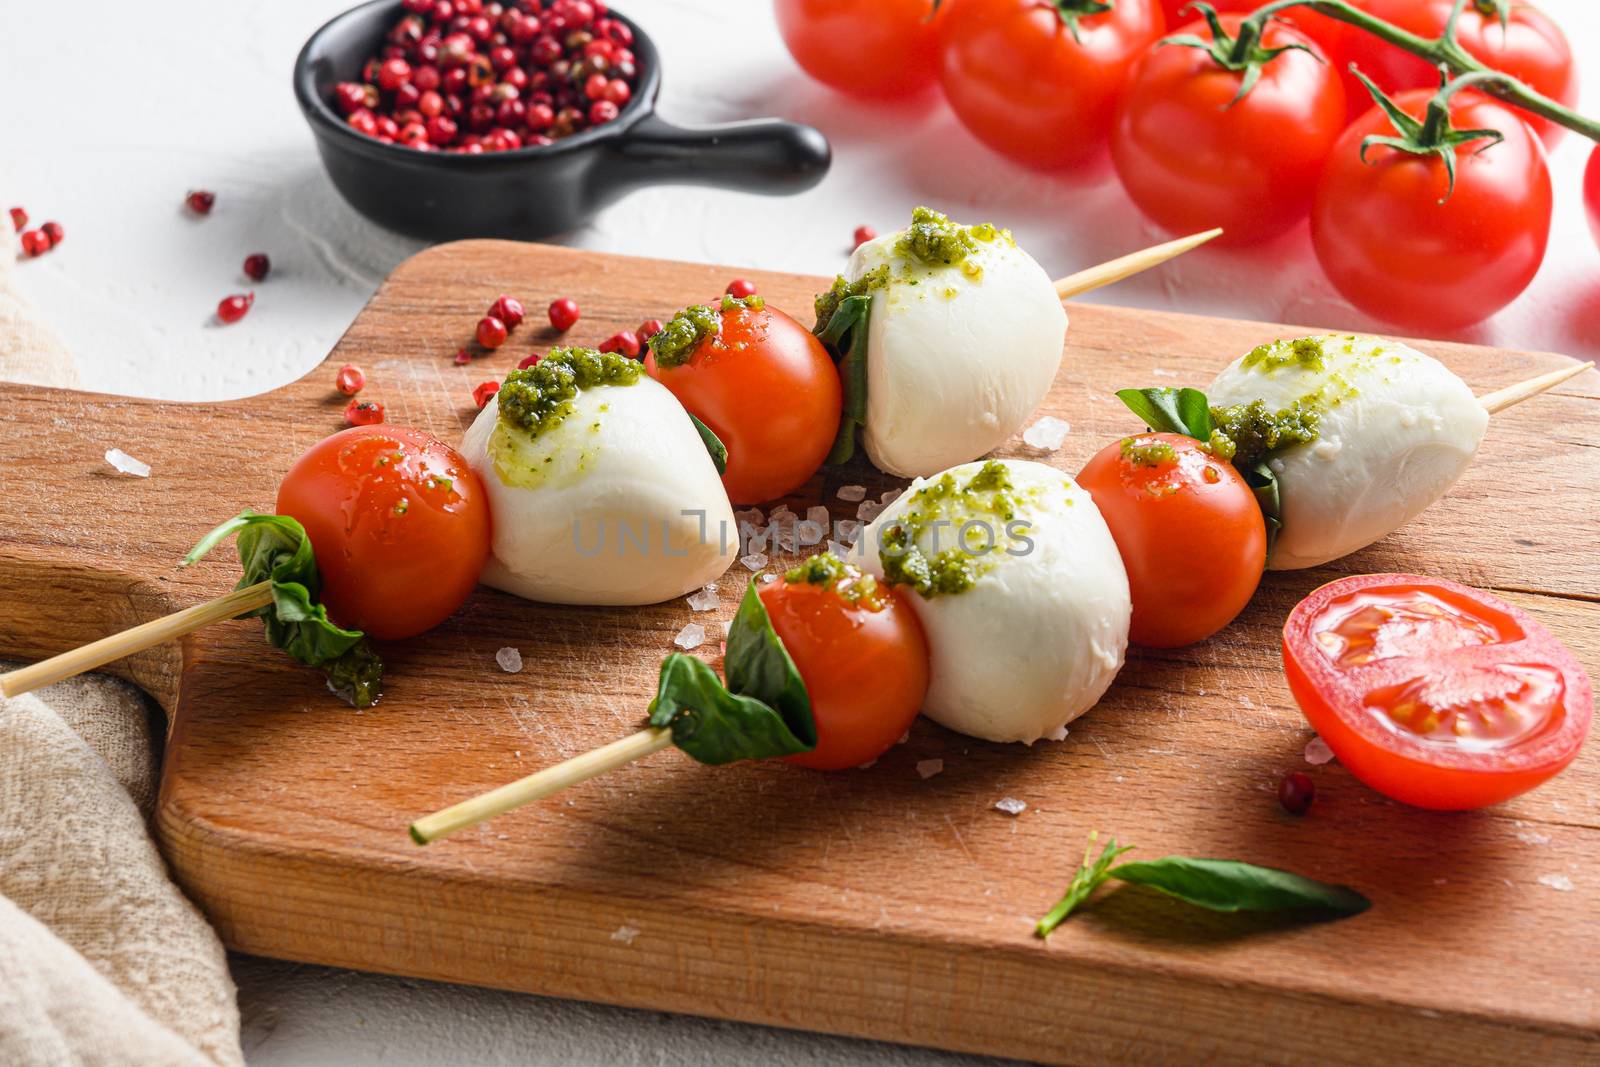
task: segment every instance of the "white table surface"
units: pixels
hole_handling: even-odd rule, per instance
[[[0,208],[23,203],[37,222],[58,218],[68,231],[62,248],[17,270],[25,291],[74,348],[85,383],[105,392],[188,399],[247,396],[294,380],[322,359],[385,275],[421,245],[377,230],[345,205],[326,180],[290,90],[288,73],[301,42],[344,0],[35,4],[0,2],[0,39],[10,43],[0,71],[6,149],[0,153]],[[637,0],[625,8],[651,30],[666,58],[662,113],[684,124],[781,114],[822,127],[836,148],[833,170],[817,189],[786,201],[690,188],[643,191],[563,242],[618,252],[821,273],[838,270],[856,224],[895,229],[918,202],[1008,226],[1057,275],[1164,239],[1125,199],[1108,172],[1055,179],[1021,171],[987,152],[955,123],[936,96],[894,109],[855,105],[802,78],[784,51],[761,0]],[[789,1063],[956,1063],[974,1060],[896,1047],[240,958],[236,963],[248,1056],[255,1065],[392,1063],[673,1064],[764,1059]],[[1313,259],[1304,227],[1269,245],[1240,252],[1206,250],[1095,295],[1106,302],[1355,329],[1382,330],[1331,294]],[[1570,135],[1551,156],[1557,206],[1549,256],[1531,288],[1504,312],[1459,339],[1600,357],[1600,256],[1585,226],[1578,190],[1589,143]],[[1588,0],[1543,0],[1574,42],[1600,42],[1600,5]],[[254,287],[258,302],[242,324],[217,327],[211,313],[221,296]],[[251,286],[239,271],[244,255],[267,251],[275,267],[265,284]],[[219,194],[210,218],[189,217],[182,197],[197,186]],[[1590,44],[1582,62],[1587,86],[1600,85],[1600,45]],[[530,306],[552,298],[529,279]]]

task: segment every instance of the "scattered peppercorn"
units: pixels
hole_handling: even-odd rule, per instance
[[[215,203],[215,194],[205,190],[193,190],[186,195],[186,203],[190,210],[199,215],[209,215]]]
[[[518,362],[517,369],[526,369],[539,363],[542,357],[535,353],[527,356]]]
[[[453,358],[453,362],[457,365],[466,365],[470,363],[472,358],[468,350],[465,347],[458,349]]]
[[[479,344],[488,349],[496,349],[505,343],[509,334],[506,324],[498,318],[492,315],[484,316],[478,323],[475,336]]]
[[[729,283],[725,291],[729,295],[739,300],[753,295],[758,291],[755,284],[745,279],[735,279]]]
[[[60,245],[64,239],[64,228],[56,221],[47,221],[39,229],[50,239],[52,248]]]
[[[337,372],[335,383],[336,389],[342,394],[352,396],[359,392],[365,385],[365,373],[359,366],[352,364],[345,364]]]
[[[641,343],[645,344],[652,337],[663,329],[664,325],[661,320],[652,318],[644,321],[635,331]]]
[[[488,310],[488,315],[500,319],[508,329],[514,329],[521,324],[525,316],[525,309],[520,301],[508,295],[501,295]]]
[[[632,331],[619,331],[600,344],[598,350],[603,353],[610,352],[615,352],[630,358],[638,358],[641,350],[641,343],[637,334]]]
[[[218,318],[225,324],[232,324],[243,318],[248,312],[253,304],[254,293],[247,294],[236,294],[225,297],[219,302],[216,312]]]
[[[580,312],[578,304],[570,298],[561,298],[554,301],[549,305],[548,314],[551,324],[557,331],[564,332],[576,325],[580,317]]]
[[[254,253],[247,256],[243,264],[243,271],[251,279],[258,282],[263,281],[267,276],[271,268],[269,257],[264,253]]]
[[[44,254],[50,250],[52,246],[49,236],[41,230],[27,230],[22,233],[20,239],[23,252],[28,258],[34,258]]]
[[[874,239],[878,236],[877,232],[873,227],[866,225],[861,225],[856,228],[853,235],[853,243],[852,248],[857,248],[866,243]]]
[[[14,207],[8,210],[14,227],[14,232],[21,233],[25,228],[29,219],[27,212],[21,207]]]
[[[344,413],[346,421],[352,426],[370,425],[383,423],[385,418],[385,408],[381,402],[354,399],[348,404]]]
[[[472,395],[477,408],[481,409],[485,407],[490,398],[496,395],[500,388],[500,382],[495,380],[489,380],[481,383],[473,389]]]
[[[1316,791],[1314,782],[1307,773],[1296,771],[1285,776],[1280,783],[1278,791],[1278,798],[1283,809],[1293,815],[1303,815],[1308,811],[1315,799]]]

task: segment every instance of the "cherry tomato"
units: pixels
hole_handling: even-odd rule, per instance
[[[1241,99],[1236,100],[1244,74],[1222,68],[1199,48],[1170,45],[1152,49],[1134,70],[1111,133],[1112,158],[1126,191],[1141,210],[1166,229],[1184,234],[1222,225],[1224,241],[1238,244],[1258,241],[1286,230],[1306,216],[1322,166],[1344,126],[1346,115],[1343,90],[1333,69],[1316,56],[1301,50],[1286,51],[1263,65],[1258,83]],[[1283,24],[1269,23],[1261,37],[1266,48],[1277,48],[1296,43],[1310,45],[1309,39]],[[1236,34],[1242,18],[1227,15],[1221,22],[1230,35]],[[1185,29],[1209,41],[1210,28],[1200,23]]]
[[[309,534],[323,584],[321,598],[333,620],[381,639],[399,639],[422,633],[448,618],[472,592],[490,551],[490,515],[486,495],[476,474],[459,453],[425,432],[394,426],[360,426],[335,433],[312,446],[291,468],[278,490],[277,511],[299,520]]]
[[[722,313],[720,332],[705,337],[685,362],[671,367],[659,367],[653,349],[645,357],[646,372],[666,386],[690,413],[707,425],[725,445],[729,454],[723,484],[735,504],[759,503],[783,496],[802,486],[817,471],[829,452],[838,429],[842,405],[842,389],[835,366],[821,343],[798,322],[769,304],[758,309],[736,308]]]
[[[1361,311],[1418,331],[1448,331],[1483,320],[1517,297],[1532,280],[1544,257],[1551,223],[1552,189],[1542,147],[1526,125],[1509,108],[1466,90],[1450,100],[1451,121],[1456,129],[1487,128],[1502,131],[1506,140],[1489,148],[1482,140],[1457,147],[1457,178],[1451,194],[1445,164],[1438,156],[1410,154],[1376,144],[1361,160],[1361,141],[1370,134],[1393,136],[1396,132],[1386,115],[1376,107],[1354,122],[1339,139],[1318,187],[1310,224],[1317,258],[1334,286]],[[1404,111],[1420,119],[1433,92],[1413,89],[1394,98]]]
[[[1543,94],[1569,107],[1575,107],[1578,99],[1578,76],[1570,45],[1558,25],[1532,4],[1512,2],[1507,25],[1502,28],[1496,5],[1488,0],[1473,0],[1466,5],[1457,24],[1457,38],[1462,48],[1489,67],[1507,72]],[[1367,34],[1357,33],[1350,37],[1348,57],[1389,94],[1408,89],[1437,88],[1439,72],[1426,61]],[[1454,0],[1362,0],[1365,10],[1405,30],[1427,37],[1437,37],[1443,32]],[[1565,129],[1540,117],[1524,116],[1548,146],[1555,144]]]
[[[849,567],[840,583],[826,584],[780,579],[761,588],[759,594],[775,630],[806,683],[819,740],[814,751],[786,758],[791,762],[818,769],[835,770],[857,767],[879,757],[908,729],[921,707],[927,691],[929,666],[926,639],[914,612],[895,590],[873,585],[870,595],[855,596],[863,587],[861,573]]]
[[[929,88],[936,78],[935,0],[775,0],[778,28],[789,51],[807,74],[833,88],[856,95],[874,97],[903,97]]]
[[[1132,603],[1130,641],[1152,647],[1179,647],[1207,638],[1229,624],[1247,604],[1259,583],[1266,559],[1266,525],[1253,492],[1231,464],[1212,455],[1194,439],[1174,434],[1146,433],[1111,444],[1093,456],[1077,476],[1078,483],[1092,496],[1116,542],[1127,572]]]
[[[940,76],[946,95],[959,119],[980,141],[1014,161],[1040,169],[1056,169],[1096,156],[1103,150],[1128,69],[1160,35],[1166,23],[1153,0],[1120,0],[1107,12],[1076,17],[1076,34],[1069,17],[1052,4],[1026,0],[947,0],[939,22]]]
[[[1597,245],[1600,245],[1600,145],[1591,154],[1585,175],[1584,190],[1589,223]]]
[[[1293,610],[1284,628],[1283,653],[1288,684],[1307,719],[1347,769],[1370,787],[1405,803],[1436,810],[1465,810],[1497,803],[1535,787],[1565,768],[1579,751],[1590,726],[1593,703],[1590,682],[1576,658],[1539,623],[1520,610],[1487,593],[1449,581],[1403,574],[1349,576],[1317,589]]]

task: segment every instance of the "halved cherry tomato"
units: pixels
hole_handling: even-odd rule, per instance
[[[735,504],[757,503],[779,498],[799,488],[820,468],[836,437],[842,406],[842,389],[837,370],[823,345],[797,321],[768,304],[760,309],[735,308],[721,313],[721,331],[705,337],[685,362],[671,367],[659,367],[653,350],[645,358],[646,372],[666,386],[690,413],[707,425],[725,445],[729,454],[722,483]]]
[[[977,138],[1001,154],[1027,166],[1054,170],[1101,154],[1129,68],[1161,34],[1165,22],[1154,0],[1118,0],[1107,12],[1076,15],[1070,2],[1057,5],[1029,0],[947,0],[939,22],[940,76],[946,95],[959,119]]]
[[[1452,193],[1444,160],[1374,144],[1363,163],[1360,143],[1369,135],[1393,136],[1396,131],[1386,115],[1375,107],[1350,126],[1337,142],[1318,187],[1311,219],[1313,245],[1324,271],[1342,295],[1369,314],[1417,331],[1446,331],[1483,320],[1510,302],[1527,287],[1543,262],[1552,218],[1552,189],[1543,149],[1529,128],[1508,108],[1466,89],[1450,99],[1450,119],[1455,129],[1496,129],[1505,141],[1485,148],[1487,141],[1470,142],[1456,148],[1457,176]],[[1414,89],[1394,98],[1402,111],[1421,119],[1434,92]]]
[[[1336,72],[1317,54],[1295,49],[1277,55],[1262,66],[1259,80],[1242,99],[1238,97],[1245,73],[1224,69],[1200,48],[1168,44],[1151,50],[1133,71],[1111,132],[1112,157],[1123,185],[1135,204],[1162,227],[1181,234],[1223,226],[1222,241],[1239,244],[1262,240],[1294,226],[1307,214],[1322,166],[1346,122],[1344,94]],[[1267,49],[1297,44],[1314,48],[1308,37],[1282,23],[1268,22],[1261,41]],[[1243,18],[1228,15],[1220,21],[1230,37],[1236,35]],[[1185,33],[1212,40],[1210,28],[1203,23],[1186,26]]]
[[[1578,660],[1538,622],[1495,596],[1450,581],[1403,574],[1349,576],[1317,589],[1292,611],[1284,628],[1283,653],[1288,683],[1305,716],[1345,767],[1368,786],[1405,803],[1436,810],[1465,810],[1498,803],[1543,783],[1571,763],[1587,735],[1594,707],[1590,682]]]
[[[1457,25],[1457,39],[1463,49],[1489,67],[1509,73],[1541,93],[1571,108],[1578,101],[1578,75],[1569,43],[1558,26],[1533,4],[1511,2],[1507,24],[1502,28],[1498,7],[1494,0],[1470,0],[1463,9]],[[1355,33],[1348,42],[1348,57],[1387,92],[1438,87],[1440,74],[1429,62],[1366,33]],[[1362,6],[1372,14],[1416,35],[1433,38],[1442,34],[1455,0],[1363,0]],[[1523,115],[1547,145],[1555,145],[1565,128],[1533,115]]]
[[[1176,647],[1202,640],[1227,626],[1247,604],[1261,579],[1266,555],[1265,522],[1253,492],[1231,464],[1212,455],[1194,439],[1174,434],[1146,433],[1111,444],[1092,457],[1077,476],[1078,483],[1092,496],[1116,542],[1127,572],[1132,603],[1130,641],[1152,647]]]
[[[1600,244],[1600,145],[1591,154],[1585,174],[1584,188],[1586,205],[1590,227],[1598,247]]]
[[[857,767],[879,757],[911,726],[926,696],[929,667],[926,639],[914,611],[902,601],[900,591],[864,583],[873,591],[868,596],[856,596],[863,589],[861,572],[849,567],[840,581],[819,583],[784,578],[760,588],[759,594],[773,627],[806,683],[819,740],[815,750],[786,759],[815,769],[836,770]]]
[[[300,521],[310,538],[323,584],[321,598],[333,620],[381,639],[408,638],[434,627],[456,611],[472,591],[490,552],[490,515],[486,495],[475,472],[458,452],[423,431],[388,425],[347,428],[316,443],[293,465],[279,488],[276,510]]]
[[[937,68],[935,19],[937,0],[776,0],[775,9],[779,31],[791,54],[808,75],[833,88],[853,94],[876,97],[900,97],[921,91],[934,84]]]

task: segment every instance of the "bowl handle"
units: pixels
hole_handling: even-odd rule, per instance
[[[647,184],[687,184],[713,186],[772,195],[796,194],[818,184],[831,164],[831,147],[821,132],[810,126],[776,119],[764,119],[700,128],[680,128],[652,113],[637,121],[613,146],[613,165],[600,171],[613,196]]]

